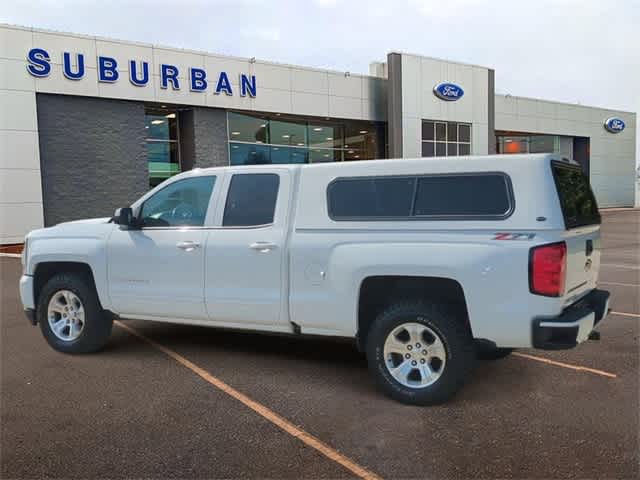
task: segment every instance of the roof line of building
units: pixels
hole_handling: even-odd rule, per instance
[[[366,79],[386,79],[378,76],[332,69],[297,65],[281,62],[216,53],[200,50],[182,48],[159,44],[155,44],[133,40],[128,40],[49,29],[5,23],[0,23],[0,27],[22,30],[26,31],[67,36],[83,39],[139,46],[156,49],[174,51],[199,55],[215,57],[246,62],[253,62],[265,65],[272,65],[287,68],[350,76]],[[632,111],[591,105],[585,105],[573,102],[569,102],[501,93],[495,93],[500,96],[567,105],[613,111],[637,116],[636,112]],[[393,53],[477,68],[490,69],[494,68],[465,62],[453,61],[448,59],[405,52],[393,49],[389,54]]]
[[[514,95],[507,93],[500,93],[496,92],[495,95],[507,98],[528,100],[535,101],[565,105],[594,109],[605,110],[615,112],[624,113],[636,116],[637,112],[632,111],[599,106],[593,105],[587,105],[574,102],[565,102],[557,100],[552,100],[543,98],[523,96],[519,95]]]
[[[233,55],[216,53],[203,50],[190,49],[160,44],[155,44],[133,40],[129,40],[86,34],[43,28],[4,23],[0,23],[0,27],[15,29],[46,34],[52,34],[73,37],[88,40],[92,40],[131,45],[163,50],[178,51],[191,54],[201,55],[215,57],[221,57],[226,59],[257,63],[301,70],[307,70],[332,74],[337,74],[362,78],[379,79],[382,77],[355,72],[317,67],[298,65],[287,63],[260,59],[253,57],[242,57]]]
[[[421,58],[454,64],[464,66],[486,69],[491,70],[495,70],[494,67],[490,67],[471,63],[452,60],[444,58],[425,55],[407,52],[397,50],[393,50],[388,52],[388,54],[398,54],[407,56],[411,56]]]

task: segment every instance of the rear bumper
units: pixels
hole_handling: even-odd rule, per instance
[[[564,309],[560,315],[551,317],[535,317],[532,324],[532,343],[534,348],[551,350],[568,349],[572,348],[586,340],[596,325],[602,321],[609,311],[609,291],[595,289],[586,296],[574,304]]]

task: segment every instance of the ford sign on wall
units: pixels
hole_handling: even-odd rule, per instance
[[[456,101],[463,97],[464,91],[461,87],[457,85],[452,83],[448,83],[444,82],[439,84],[434,87],[433,91],[436,96],[441,99],[447,101]]]
[[[604,121],[604,126],[606,130],[612,133],[619,133],[623,131],[625,127],[625,123],[622,119],[615,117],[611,117]]]

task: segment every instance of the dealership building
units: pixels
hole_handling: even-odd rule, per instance
[[[633,206],[635,201],[636,163],[636,113],[495,94],[495,71],[490,68],[395,52],[370,65],[369,76],[101,38],[5,25],[0,25],[0,244],[20,243],[28,230],[79,218],[111,215],[115,207],[127,205],[172,174],[198,167],[247,164],[364,161],[376,158],[404,158],[441,156],[554,152],[577,160],[588,174],[600,206]]]

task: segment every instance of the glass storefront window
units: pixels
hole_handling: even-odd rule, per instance
[[[269,143],[267,124],[267,120],[257,117],[230,112],[228,114],[228,124],[230,140],[235,141],[262,143]]]
[[[447,126],[447,141],[452,142],[456,142],[458,139],[458,125],[459,124],[450,122]]]
[[[267,164],[271,163],[270,156],[270,149],[267,145],[239,143],[232,143],[230,146],[230,165],[237,165]]]
[[[269,127],[271,138],[270,143],[276,145],[287,145],[303,147],[307,145],[307,129],[305,124],[301,123],[296,123],[284,121],[278,121],[272,120]]]
[[[439,122],[428,120],[422,120],[422,157],[447,156],[469,155],[471,150],[471,125],[462,123],[452,122]]]
[[[470,143],[471,139],[471,125],[467,124],[459,124],[458,127],[458,135],[459,133],[458,140],[459,142],[463,142]]]
[[[309,162],[313,163],[334,162],[342,160],[342,151],[333,149],[309,149]]]
[[[422,157],[431,157],[435,156],[435,143],[432,141],[422,142]]]
[[[176,112],[161,110],[147,110],[145,113],[145,123],[146,147],[149,172],[149,181],[150,187],[154,187],[166,179],[181,172],[179,153],[178,132],[178,121]]]
[[[573,137],[560,136],[556,135],[535,135],[499,134],[496,136],[498,153],[503,154],[534,153],[559,153],[569,158],[573,157]]]
[[[279,146],[270,146],[271,156],[271,163],[276,164],[306,163],[307,163],[307,149],[301,148]]]
[[[503,138],[499,143],[499,153],[508,153],[513,154],[524,153],[528,153],[528,137],[511,137],[509,138]]]
[[[310,147],[327,148],[340,148],[343,146],[344,130],[343,126],[339,126],[324,124],[309,124],[308,131],[308,142]]]
[[[434,131],[434,122],[424,121],[422,124],[422,140],[425,141],[431,141],[435,140]]]
[[[165,113],[159,114],[147,113],[145,116],[145,123],[146,137],[149,139],[168,141],[177,139],[177,122],[175,113]]]
[[[557,150],[555,145],[557,137],[551,136],[533,136],[529,138],[529,153],[544,153],[553,152]]]
[[[306,120],[273,114],[253,115],[229,112],[228,117],[230,153],[231,164],[236,165],[259,163],[309,163],[373,159],[379,157],[380,146],[384,141],[384,131],[374,123],[361,121]],[[264,149],[255,149],[250,146],[261,145]]]

